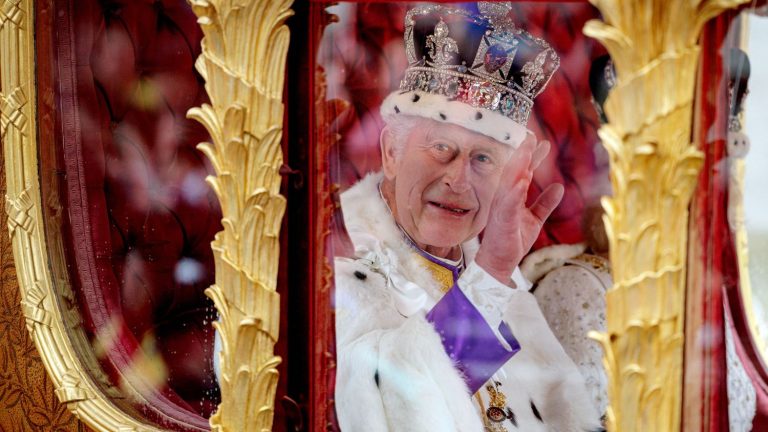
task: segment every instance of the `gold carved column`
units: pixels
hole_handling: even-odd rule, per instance
[[[603,198],[604,220],[609,238],[614,285],[607,295],[607,333],[592,334],[605,348],[604,362],[609,378],[609,406],[607,424],[609,431],[674,431],[680,429],[685,305],[684,299],[687,255],[688,206],[702,162],[702,155],[691,143],[692,104],[699,53],[698,36],[704,23],[724,10],[737,6],[747,0],[590,0],[602,13],[603,21],[588,22],[583,32],[603,43],[611,55],[617,74],[617,84],[608,98],[605,108],[609,121],[598,133],[610,156],[610,175],[614,196]]]
[[[189,0],[205,35],[202,44],[202,54],[195,65],[206,81],[206,87],[211,103],[191,110],[188,115],[202,123],[209,131],[213,142],[198,146],[212,162],[216,175],[207,178],[221,204],[224,229],[216,235],[212,244],[215,260],[215,284],[205,292],[214,300],[220,319],[214,324],[222,341],[220,360],[222,402],[210,423],[215,431],[267,431],[272,429],[275,396],[280,358],[273,354],[278,335],[280,310],[276,285],[279,257],[279,231],[286,204],[285,198],[279,194],[281,179],[279,169],[283,161],[281,145],[284,108],[282,101],[285,65],[290,33],[284,22],[291,14],[292,0]]]

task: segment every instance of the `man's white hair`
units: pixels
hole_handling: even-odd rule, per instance
[[[387,131],[390,135],[394,145],[395,154],[398,156],[402,153],[405,144],[414,127],[420,122],[427,120],[418,116],[399,114],[390,114],[384,116],[383,119]]]

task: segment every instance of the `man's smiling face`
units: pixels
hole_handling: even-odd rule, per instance
[[[396,221],[423,250],[452,248],[478,235],[487,223],[490,209],[504,169],[513,151],[511,147],[486,136],[468,130],[460,126],[419,118],[401,143],[394,142],[396,137],[385,130],[382,137],[383,166],[387,182],[392,186],[393,196],[388,197]]]

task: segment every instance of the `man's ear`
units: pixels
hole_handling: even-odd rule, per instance
[[[398,143],[395,143],[393,135],[390,130],[389,126],[385,126],[382,130],[380,136],[380,141],[382,164],[382,169],[386,178],[389,180],[393,180],[396,175],[398,162],[397,147]]]

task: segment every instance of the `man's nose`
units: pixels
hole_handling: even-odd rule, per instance
[[[447,170],[444,176],[444,183],[455,193],[463,193],[470,189],[470,185],[469,178],[471,166],[468,158],[459,157],[455,159],[448,165]]]

